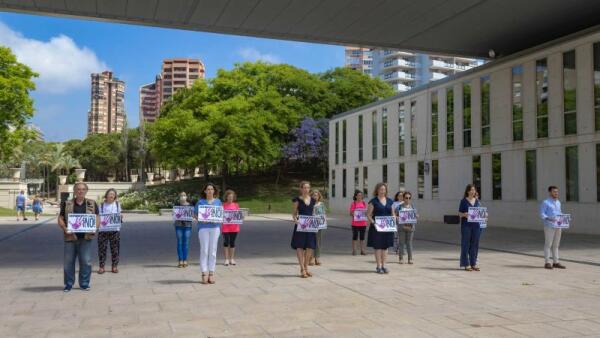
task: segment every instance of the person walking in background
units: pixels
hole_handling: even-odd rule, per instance
[[[32,210],[35,216],[35,221],[39,220],[39,215],[42,214],[43,210],[42,203],[43,203],[41,198],[37,195],[35,195],[35,196],[32,203]]]
[[[356,251],[357,241],[360,240],[359,246],[361,255],[366,255],[365,250],[365,242],[364,244],[367,222],[366,214],[367,208],[367,203],[363,200],[365,195],[359,190],[355,190],[353,197],[353,201],[350,206],[349,211],[352,218],[351,224],[352,228],[352,255],[356,255]]]
[[[555,227],[556,216],[562,214],[561,207],[561,203],[559,199],[559,189],[555,186],[550,186],[548,189],[549,197],[541,203],[539,213],[544,225],[545,243],[544,247],[545,269],[552,269],[554,268],[563,269],[567,268],[559,262],[559,248],[562,229]],[[550,258],[550,253],[552,250],[552,264]]]
[[[415,229],[415,224],[408,223],[404,224],[399,222],[397,231],[399,239],[398,244],[399,263],[404,264],[403,258],[406,251],[408,259],[408,264],[413,264],[413,240]],[[401,196],[403,203],[399,204],[397,209],[393,209],[395,214],[393,215],[397,217],[400,211],[404,210],[415,209],[412,203],[412,194],[406,190]]]
[[[98,235],[98,246],[99,268],[98,273],[102,275],[105,271],[105,264],[107,256],[106,252],[109,244],[110,244],[111,261],[112,262],[111,271],[114,273],[118,273],[118,269],[120,246],[120,231],[100,231]],[[121,207],[117,199],[117,193],[115,189],[111,188],[106,191],[103,202],[100,206],[100,214],[117,214],[121,215]],[[121,216],[121,223],[123,220]]]
[[[383,273],[387,274],[389,272],[385,266],[387,258],[387,250],[394,245],[394,232],[380,232],[375,227],[375,218],[378,217],[393,216],[392,208],[393,200],[387,197],[387,185],[384,183],[378,183],[373,193],[374,197],[370,200],[367,213],[368,218],[370,223],[367,246],[375,249],[376,269],[376,273]]]
[[[311,196],[316,202],[314,208],[314,216],[321,216],[326,217],[326,211],[325,204],[321,201],[323,200],[322,195],[319,190],[314,189]],[[321,264],[320,257],[321,255],[322,237],[325,230],[323,229],[319,229],[316,235],[316,247],[314,251],[314,256],[311,260],[310,265],[315,265],[320,266]]]
[[[236,266],[235,255],[235,242],[238,234],[240,230],[240,224],[225,223],[225,221],[222,226],[223,240],[225,259],[225,266],[232,265]],[[223,210],[240,210],[240,206],[236,203],[237,197],[233,190],[225,190],[224,197]]]
[[[24,193],[24,190],[21,190],[19,194],[16,196],[15,203],[17,215],[17,221],[20,221],[20,215],[22,215],[23,220],[26,221],[27,219],[25,213],[27,203],[27,199]]]
[[[200,265],[202,276],[202,284],[215,284],[214,276],[216,264],[218,245],[218,241],[220,234],[220,230],[222,222],[205,222],[200,218],[198,218],[198,212],[199,206],[206,205],[218,207],[222,207],[222,203],[218,198],[219,191],[215,185],[211,183],[207,183],[203,188],[201,194],[202,198],[196,203],[195,216],[198,220],[198,236],[200,244]]]
[[[178,266],[180,268],[184,268],[188,266],[188,258],[189,246],[193,221],[174,220],[174,226],[176,234],[177,244]],[[192,206],[194,205],[189,201],[186,192],[180,192],[177,200],[174,205],[177,206]]]
[[[480,269],[477,264],[477,259],[479,246],[480,232],[480,222],[468,222],[468,213],[469,207],[479,207],[480,205],[479,201],[476,197],[476,187],[472,184],[468,184],[465,190],[464,197],[460,202],[459,211],[459,215],[461,219],[461,244],[460,267],[465,269],[467,271],[479,271]]]
[[[308,265],[310,261],[313,251],[316,247],[316,233],[310,232],[305,232],[297,231],[299,215],[306,216],[313,216],[315,203],[317,201],[310,196],[310,183],[306,181],[300,182],[300,196],[293,199],[292,200],[294,207],[292,215],[294,223],[294,228],[292,236],[291,245],[292,249],[296,250],[297,258],[301,269],[300,276],[302,278],[312,277],[312,273],[308,269]]]

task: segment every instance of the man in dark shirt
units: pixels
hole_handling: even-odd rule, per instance
[[[99,217],[99,211],[96,201],[85,198],[88,188],[86,184],[82,182],[78,182],[73,187],[75,199],[61,203],[60,213],[58,219],[58,224],[63,231],[64,235],[64,291],[69,292],[72,288],[75,281],[75,262],[78,258],[79,264],[79,283],[81,290],[90,291],[91,265],[91,258],[93,233],[73,233],[69,231],[67,225],[68,215],[72,213],[89,214],[96,214],[96,228],[98,228],[100,222]]]

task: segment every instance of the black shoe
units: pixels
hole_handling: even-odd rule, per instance
[[[544,266],[545,269],[553,269],[553,268],[552,264],[548,263],[547,262]]]
[[[381,269],[384,274],[388,274],[390,272],[384,267],[381,268]]]
[[[72,287],[73,286],[65,286],[63,290],[63,292],[64,292],[66,293],[71,291]]]
[[[554,268],[562,269],[566,269],[567,268],[563,265],[559,263],[555,263],[551,266]]]
[[[382,269],[378,267],[376,269],[376,273],[381,274],[383,273]]]
[[[90,291],[91,289],[91,287],[90,286],[86,286],[84,287],[80,287],[82,291]]]

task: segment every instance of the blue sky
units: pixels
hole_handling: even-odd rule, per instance
[[[36,113],[31,122],[40,127],[49,141],[62,141],[74,138],[85,138],[87,124],[87,113],[90,103],[90,73],[110,69],[118,77],[126,82],[126,107],[129,125],[133,127],[138,126],[138,88],[142,85],[151,82],[159,71],[163,58],[184,57],[199,58],[206,64],[208,78],[213,77],[220,68],[231,69],[236,62],[263,60],[273,62],[288,63],[312,72],[318,72],[343,65],[344,59],[343,47],[237,36],[128,25],[7,13],[0,13],[0,44],[11,47],[21,62],[28,64],[41,75],[36,81],[38,88],[32,95],[35,101]]]

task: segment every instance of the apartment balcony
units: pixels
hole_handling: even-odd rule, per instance
[[[395,81],[399,80],[406,81],[414,81],[415,79],[415,75],[410,73],[400,71],[398,72],[393,72],[382,75],[382,79],[386,81]]]
[[[384,69],[402,68],[411,69],[416,67],[416,65],[414,62],[408,61],[404,59],[392,59],[384,62]]]
[[[414,86],[408,85],[401,83],[394,83],[396,84],[392,84],[392,88],[396,91],[398,92],[402,92],[410,90],[414,88]]]
[[[405,51],[393,50],[386,49],[385,51],[384,49],[383,55],[387,57],[390,56],[413,56],[416,54],[409,52]]]
[[[477,59],[465,57],[456,56],[455,59],[457,61],[463,62],[471,64],[475,64],[476,60]]]
[[[432,81],[439,80],[444,78],[448,76],[447,74],[436,72],[432,72]]]
[[[455,70],[455,65],[452,63],[447,62],[439,60],[432,60],[432,63],[430,67],[432,69]]]

